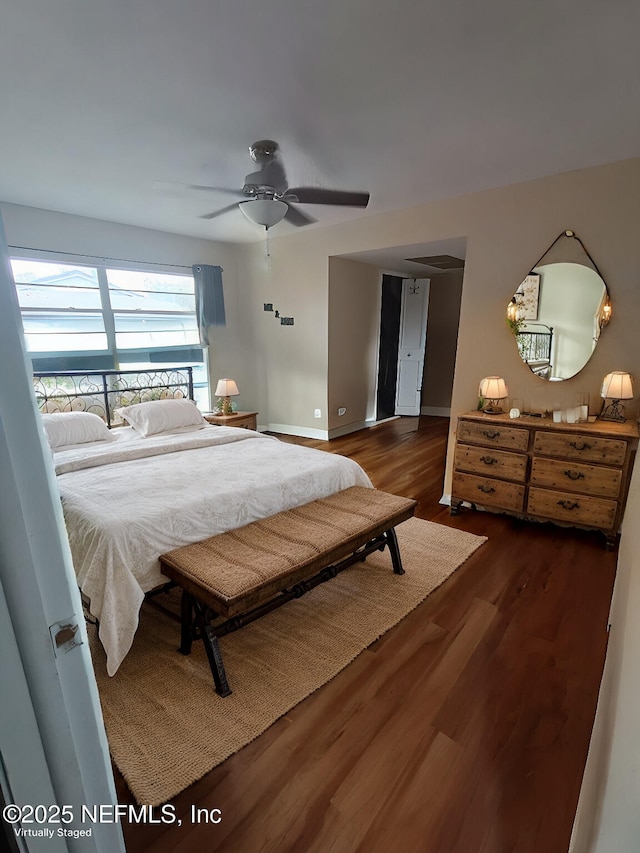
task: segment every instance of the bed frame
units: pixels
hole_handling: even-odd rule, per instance
[[[111,427],[120,426],[124,423],[115,413],[116,408],[150,400],[172,398],[184,398],[193,399],[193,371],[191,367],[150,370],[123,370],[54,372],[39,372],[33,374],[33,384],[39,409],[43,412],[87,411],[98,415]]]

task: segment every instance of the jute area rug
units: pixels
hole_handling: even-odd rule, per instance
[[[394,576],[388,551],[377,552],[333,579],[248,626],[221,639],[220,644],[232,695],[223,699],[216,694],[202,643],[196,642],[189,657],[178,654],[179,624],[152,606],[144,605],[133,648],[113,678],[106,675],[104,652],[93,636],[92,653],[111,754],[136,799],[142,804],[157,805],[171,799],[266,730],[276,720],[347,666],[358,654],[398,622],[447,579],[487,538],[412,518],[396,528],[406,575]]]

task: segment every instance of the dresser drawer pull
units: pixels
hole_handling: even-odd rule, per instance
[[[591,450],[591,445],[586,442],[571,441],[569,444],[570,446],[579,451],[586,450]]]
[[[491,486],[489,486],[485,484],[481,484],[476,487],[482,492],[486,494],[490,494],[494,492],[495,492],[495,488]]]
[[[480,461],[490,466],[498,463],[498,459],[495,458],[491,456],[482,456],[481,458],[480,456]]]
[[[500,435],[500,431],[495,431],[483,430],[483,434],[486,438],[490,439],[494,439],[499,437]]]
[[[572,510],[581,507],[577,501],[564,500],[560,500],[556,503],[561,507],[566,510]]]
[[[564,475],[574,482],[585,477],[585,475],[583,472],[575,471],[569,469],[564,471]]]

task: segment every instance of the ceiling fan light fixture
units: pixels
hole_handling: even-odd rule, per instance
[[[248,199],[250,200],[240,202],[239,207],[244,216],[256,224],[263,226],[267,229],[281,221],[288,211],[288,206],[285,202],[275,199]]]

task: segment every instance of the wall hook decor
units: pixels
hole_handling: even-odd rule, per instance
[[[281,316],[279,310],[274,309],[273,303],[263,303],[263,310],[266,312],[273,312],[276,319],[279,319],[281,325],[286,325],[290,326],[294,325],[294,317],[289,317]]]

